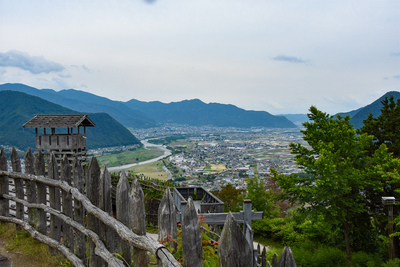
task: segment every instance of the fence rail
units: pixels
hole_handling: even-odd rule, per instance
[[[35,158],[29,149],[25,156],[25,173],[21,173],[21,162],[14,148],[11,156],[12,172],[7,171],[7,159],[3,150],[0,151],[0,221],[13,223],[29,232],[33,237],[50,246],[50,252],[60,252],[66,256],[74,266],[129,266],[132,260],[136,266],[148,266],[148,252],[156,256],[158,266],[181,266],[164,245],[147,236],[145,230],[144,197],[141,186],[135,176],[130,186],[125,173],[122,171],[116,190],[116,218],[113,217],[111,190],[111,176],[105,166],[101,171],[96,159],[92,158],[88,169],[84,171],[79,161],[69,162],[66,155],[59,165],[54,154],[49,157],[46,176],[44,157],[41,153]],[[240,228],[233,213],[225,214],[225,224],[219,238],[219,250],[220,266],[259,266],[257,250],[253,248],[251,224],[252,216],[256,216],[251,210],[251,201],[244,201],[245,210],[242,214],[244,229]],[[202,247],[199,215],[191,198],[189,198],[180,219],[182,227],[183,262],[185,266],[202,266]],[[159,242],[167,238],[177,239],[177,213],[170,190],[166,189],[158,211]],[[15,217],[10,214],[10,202],[16,203]],[[14,181],[15,194],[10,194],[10,180]],[[50,224],[47,228],[47,215],[50,215]],[[115,254],[122,255],[123,259],[117,258]],[[172,242],[171,246],[178,247]],[[87,245],[86,236],[89,241]],[[87,248],[89,252],[86,257]]]

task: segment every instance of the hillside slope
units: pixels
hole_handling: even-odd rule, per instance
[[[0,91],[0,144],[5,145],[14,146],[26,151],[27,147],[35,148],[35,134],[33,129],[22,128],[22,125],[32,118],[36,114],[80,114],[78,112],[47,101],[38,97],[19,92],[11,91]],[[139,140],[135,137],[124,127],[107,114],[90,114],[89,116],[95,123],[97,127],[87,129],[87,142],[88,148],[109,147],[114,146],[140,144]]]
[[[68,108],[81,112],[90,113],[95,112],[108,113],[126,127],[141,128],[155,127],[160,123],[168,123],[185,124],[195,126],[209,125],[223,127],[260,127],[283,128],[295,128],[296,126],[284,116],[276,116],[264,111],[250,111],[239,108],[233,105],[214,103],[207,104],[197,99],[170,103],[152,102],[144,102],[133,99],[127,102],[115,101],[86,92],[72,89],[64,90],[57,92],[50,89],[38,89],[21,84],[4,84],[0,86],[0,90],[9,90],[18,91],[37,96]]]
[[[72,89],[62,90],[58,92],[51,89],[44,89],[40,90],[23,84],[14,84],[9,83],[0,85],[0,90],[8,90],[22,92],[31,95],[36,96],[51,102],[82,113],[107,113],[126,127],[141,128],[155,127],[157,124],[154,120],[148,117],[144,114],[136,110],[129,109],[123,102],[115,101],[82,91]]]

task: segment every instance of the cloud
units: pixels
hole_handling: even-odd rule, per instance
[[[400,79],[400,75],[395,75],[391,78],[397,79]]]
[[[11,50],[3,54],[0,51],[0,66],[5,67],[14,67],[29,71],[33,74],[47,73],[54,72],[59,72],[65,69],[61,64],[55,62],[49,61],[42,56],[32,56],[25,52],[20,51],[16,50]]]
[[[306,63],[306,61],[300,58],[291,56],[282,55],[278,55],[278,56],[271,58],[275,61],[284,61],[292,63]]]

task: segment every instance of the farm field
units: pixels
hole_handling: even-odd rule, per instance
[[[133,150],[127,150],[122,152],[114,153],[103,153],[103,155],[96,157],[101,167],[105,165],[108,167],[117,166],[127,164],[135,163],[144,161],[161,156],[163,152],[155,148],[150,147],[145,149],[141,148]]]
[[[168,174],[163,168],[163,163],[159,161],[151,163],[137,166],[136,166],[128,170],[130,172],[137,175],[141,175],[141,174],[147,177],[148,177],[161,180],[167,180],[168,178]]]

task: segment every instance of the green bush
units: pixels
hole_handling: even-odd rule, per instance
[[[348,266],[346,258],[346,253],[336,248],[326,247],[321,247],[310,250],[308,248],[300,246],[296,246],[292,248],[293,253],[297,266],[312,267],[321,267],[319,266],[329,267]]]
[[[373,254],[369,254],[365,252],[360,251],[352,254],[352,260],[353,266],[360,267],[369,267],[382,266],[383,264],[382,260],[379,255]]]

